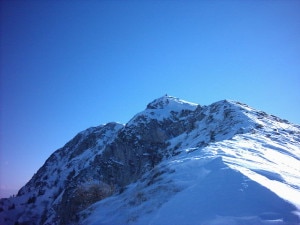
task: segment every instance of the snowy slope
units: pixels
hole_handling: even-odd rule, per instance
[[[88,129],[80,133],[63,147],[52,154],[44,165],[20,191],[17,197],[0,200],[0,224],[71,224],[118,225],[133,224],[138,225],[181,224],[216,224],[221,225],[247,224],[251,225],[276,224],[295,225],[300,223],[300,126],[292,124],[275,116],[259,111],[239,102],[225,100],[214,103],[208,106],[202,106],[169,96],[163,96],[148,104],[145,110],[135,115],[126,125],[111,123]]]

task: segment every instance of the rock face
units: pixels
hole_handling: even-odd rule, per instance
[[[203,175],[191,180],[201,182],[194,185],[195,190],[208,194],[189,202],[203,209],[201,218],[189,212],[187,216],[210,222],[205,224],[222,224],[213,216],[224,214],[223,222],[234,224],[238,221],[244,224],[300,224],[300,219],[292,212],[299,210],[300,200],[295,202],[267,184],[270,179],[289,187],[299,196],[300,182],[299,165],[300,157],[300,127],[279,118],[253,109],[242,103],[224,100],[208,106],[202,106],[168,96],[164,96],[148,104],[146,109],[136,115],[126,124],[110,123],[82,131],[63,147],[54,152],[26,185],[18,193],[16,197],[0,200],[0,224],[62,225],[75,224],[150,224],[144,221],[155,209],[164,207],[165,214],[176,211],[167,208],[170,198],[176,204],[176,198],[171,198],[178,193],[183,193],[188,186],[179,184],[176,180],[190,185],[191,179],[186,176],[186,170],[173,166],[181,161],[194,159],[202,161],[193,171]],[[140,215],[120,216],[109,221],[106,214],[97,213],[99,221],[90,219],[96,211],[91,205],[95,203],[102,204],[104,198],[112,216],[122,207],[123,214],[128,214],[130,208],[143,207]],[[281,160],[276,157],[283,157],[285,163],[289,160],[294,163],[289,170],[283,165],[283,169],[276,172],[270,171],[273,165],[281,165]],[[272,204],[262,203],[263,207],[257,208],[258,201],[253,201],[255,189],[262,202],[266,202],[268,198],[273,200]],[[226,197],[237,196],[231,203],[230,208],[218,203],[218,199],[222,202],[228,202],[222,191],[228,192]],[[152,224],[176,224],[162,217],[155,217],[161,219],[155,220]],[[241,219],[240,215],[248,216],[260,214],[260,217]],[[249,202],[248,207],[240,208],[243,201]],[[204,204],[210,194],[211,204]],[[226,187],[224,177],[232,184]],[[165,194],[159,194],[159,190],[165,190]],[[208,176],[206,171],[215,171]],[[192,219],[186,224],[194,224]],[[244,187],[247,191],[239,193]],[[147,201],[150,197],[157,200]],[[137,184],[135,188],[130,188],[133,184]],[[220,180],[219,185],[213,182]],[[100,211],[107,206],[102,205]],[[274,203],[278,206],[275,210]],[[119,202],[118,207],[114,203]],[[233,217],[239,218],[234,221]]]

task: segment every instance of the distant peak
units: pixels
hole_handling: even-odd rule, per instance
[[[194,108],[199,105],[194,103],[193,103],[182,100],[176,97],[170,96],[166,94],[167,95],[165,95],[161,97],[156,99],[147,105],[147,109],[163,109],[170,106],[172,107],[177,106],[191,106],[189,107]]]
[[[233,100],[225,99],[218,101],[211,104],[235,104],[233,105],[237,104],[237,102]]]
[[[248,108],[248,109],[250,108],[247,104],[239,102],[240,101],[225,99],[223,100],[221,100],[211,104],[212,105],[230,105],[240,107],[245,109]]]
[[[175,97],[169,96],[167,94],[163,96],[154,100],[150,103],[147,105],[147,109],[160,109],[164,108],[164,106],[168,105],[174,98],[175,100]]]

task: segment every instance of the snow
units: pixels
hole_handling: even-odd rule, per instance
[[[202,159],[192,157],[188,159],[170,161],[168,165],[172,168],[176,168],[176,172],[169,174],[163,178],[169,182],[167,189],[160,182],[149,188],[140,183],[135,185],[131,185],[125,193],[119,197],[115,196],[93,206],[93,213],[81,224],[141,224],[155,225],[172,224],[177,225],[186,224],[282,224],[286,224],[285,220],[289,217],[288,210],[294,210],[294,208],[270,192],[266,192],[266,190],[256,182],[251,181],[237,171],[229,169],[219,158],[202,160]],[[263,199],[262,204],[251,199]],[[269,215],[269,219],[264,219],[263,215]],[[245,214],[253,209],[253,213]],[[178,192],[174,191],[175,186]],[[269,209],[274,210],[269,213]],[[252,209],[254,203],[255,208]]]

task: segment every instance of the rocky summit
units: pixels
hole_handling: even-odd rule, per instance
[[[138,225],[223,225],[227,224],[234,225],[300,225],[300,126],[261,111],[252,108],[240,102],[224,100],[205,106],[188,102],[171,96],[163,96],[148,104],[145,110],[137,114],[126,125],[113,122],[90,128],[79,133],[61,148],[55,151],[25,186],[21,188],[15,197],[0,199],[0,225],[6,225],[123,225],[127,224]]]

